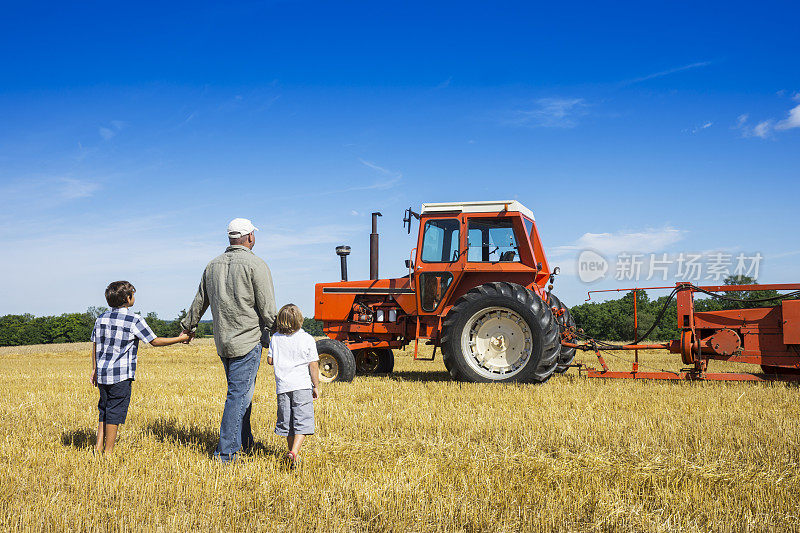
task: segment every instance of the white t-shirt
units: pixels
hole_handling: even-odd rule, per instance
[[[302,329],[290,335],[275,333],[271,338],[269,349],[269,355],[273,360],[277,394],[299,390],[312,388],[312,383],[309,371],[309,363],[319,360],[316,344],[312,336]]]

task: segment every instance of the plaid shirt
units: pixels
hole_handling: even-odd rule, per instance
[[[151,342],[156,336],[144,320],[127,308],[114,308],[97,318],[91,337],[92,342],[96,342],[97,380],[99,384],[114,384],[129,379],[134,379],[137,360],[138,343],[140,339],[146,342]]]

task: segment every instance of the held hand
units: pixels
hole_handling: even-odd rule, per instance
[[[320,395],[318,387],[313,387],[312,391],[312,395],[313,399],[318,399]]]
[[[183,330],[181,334],[181,338],[185,337],[181,342],[185,344],[189,344],[192,339],[194,338],[195,334],[188,330]]]

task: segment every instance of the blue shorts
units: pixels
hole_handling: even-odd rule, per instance
[[[280,436],[291,436],[297,434],[310,435],[314,433],[315,424],[314,417],[313,397],[311,389],[304,389],[283,393],[277,394],[277,420],[275,433]]]
[[[132,384],[133,379],[128,379],[111,385],[105,384],[98,384],[98,388],[100,393],[100,399],[98,403],[99,417],[99,421],[108,424],[124,424],[126,419],[131,396]]]

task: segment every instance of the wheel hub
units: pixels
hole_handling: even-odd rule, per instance
[[[494,350],[500,352],[506,350],[506,343],[505,338],[502,334],[497,336],[492,336],[490,342],[490,347]]]
[[[375,373],[380,365],[380,356],[378,352],[374,350],[360,350],[356,355],[356,365],[358,373],[367,374]]]
[[[322,353],[319,356],[320,380],[323,382],[331,382],[335,380],[339,372],[339,366],[335,357],[330,354]]]
[[[521,370],[530,357],[533,346],[533,339],[530,327],[520,315],[510,309],[499,307],[494,307],[478,311],[467,321],[462,338],[462,347],[468,356],[468,363],[480,373],[489,378],[508,377]]]

